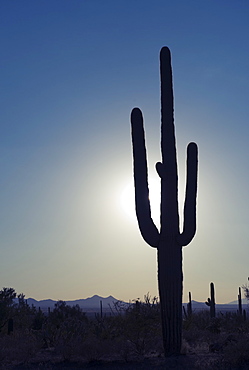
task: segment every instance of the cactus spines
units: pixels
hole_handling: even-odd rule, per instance
[[[210,285],[210,294],[211,298],[208,298],[206,302],[205,303],[206,305],[210,307],[210,317],[213,318],[216,316],[215,307],[215,294],[214,283],[211,282]]]
[[[183,233],[180,233],[179,226],[178,201],[178,183],[176,149],[173,110],[173,94],[171,61],[170,50],[166,47],[162,47],[160,54],[161,98],[161,144],[162,162],[156,164],[156,169],[161,181],[161,198],[160,233],[155,225],[151,217],[148,182],[147,162],[142,113],[139,108],[134,108],[131,114],[134,172],[135,193],[136,213],[141,234],[146,242],[151,246],[157,248],[158,264],[158,278],[162,325],[164,349],[165,355],[179,354],[181,349],[182,317],[182,247],[190,243],[196,231],[196,205],[197,183],[197,147],[196,143],[189,143],[187,151],[187,178],[184,211]]]

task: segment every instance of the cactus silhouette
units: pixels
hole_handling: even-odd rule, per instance
[[[210,307],[210,317],[213,318],[216,316],[215,305],[215,293],[214,284],[212,281],[210,284],[210,294],[211,298],[208,298],[206,302],[205,303],[206,305]]]
[[[241,290],[241,289],[239,286],[238,302],[238,313],[241,317],[243,315],[242,306]]]
[[[189,292],[189,301],[187,305],[187,309],[188,317],[191,317],[192,315],[192,303],[191,292]]]
[[[183,305],[183,311],[185,319],[186,320],[187,320],[191,319],[192,315],[192,303],[191,292],[189,292],[189,302],[187,304],[187,311]]]
[[[197,146],[194,142],[189,144],[187,150],[187,176],[184,212],[183,232],[180,234],[179,225],[178,202],[178,180],[173,108],[173,94],[171,60],[170,50],[166,47],[162,47],[160,54],[161,98],[161,144],[162,162],[156,164],[156,169],[161,181],[161,198],[160,233],[155,225],[151,217],[148,182],[147,162],[142,112],[138,108],[134,108],[131,114],[134,172],[135,193],[136,213],[140,231],[145,241],[151,246],[157,248],[158,264],[158,279],[164,349],[165,355],[179,354],[181,349],[182,317],[182,246],[189,244],[196,232],[196,205],[197,183]]]

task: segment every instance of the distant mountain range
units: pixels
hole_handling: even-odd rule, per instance
[[[84,299],[73,300],[65,301],[67,305],[72,306],[78,305],[85,312],[99,312],[101,303],[102,301],[102,308],[103,312],[110,312],[114,305],[118,300],[112,296],[109,296],[105,298],[97,295]],[[33,306],[32,305],[38,309],[39,308],[44,311],[49,309],[54,309],[54,305],[59,301],[49,299],[45,300],[41,300],[39,301],[32,298],[28,298],[27,302],[29,306]],[[238,309],[238,301],[234,301],[227,304],[216,304],[216,312],[235,311]],[[193,311],[206,310],[210,308],[203,302],[199,302],[192,300],[192,307]],[[243,309],[248,309],[248,299],[242,299]],[[182,304],[186,307],[187,303]],[[127,303],[126,301],[122,303]]]
[[[84,299],[65,301],[67,305],[72,306],[79,305],[79,307],[83,309],[85,311],[93,311],[100,310],[101,301],[102,303],[102,307],[103,311],[110,310],[110,306],[112,307],[114,303],[118,301],[117,299],[112,296],[106,297],[106,298],[98,296],[99,295],[94,295],[94,296]],[[38,301],[32,298],[28,298],[27,301],[28,305],[31,306],[33,305],[34,307],[42,309],[42,310],[50,308],[53,309],[55,304],[59,301],[51,300],[52,299],[42,300]]]
[[[242,304],[247,305],[248,305],[249,301],[245,298],[242,299]],[[236,301],[233,301],[228,304],[238,304],[238,303],[237,299]]]

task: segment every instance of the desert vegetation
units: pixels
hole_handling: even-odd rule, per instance
[[[142,301],[135,300],[128,304],[119,301],[110,306],[110,313],[101,316],[100,312],[91,318],[84,313],[79,306],[68,306],[64,301],[58,301],[53,310],[45,312],[27,305],[23,294],[17,295],[13,288],[4,288],[0,293],[0,361],[2,368],[84,368],[153,368],[169,368],[187,369],[249,369],[249,321],[243,316],[238,313],[222,313],[216,312],[216,317],[211,317],[209,310],[197,311],[188,309],[183,316],[182,329],[182,349],[180,355],[165,358],[163,344],[160,313],[160,305],[156,297],[152,298],[147,294]]]

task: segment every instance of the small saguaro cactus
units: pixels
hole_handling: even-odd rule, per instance
[[[191,317],[192,315],[192,303],[191,292],[189,292],[189,301],[187,305],[187,309],[188,317]]]
[[[196,232],[196,206],[197,184],[197,146],[194,142],[189,144],[187,150],[187,178],[185,199],[183,232],[180,234],[179,225],[178,202],[178,181],[173,106],[173,94],[171,60],[170,50],[166,47],[162,47],[160,54],[161,98],[161,142],[162,162],[156,163],[156,169],[161,181],[161,211],[160,222],[161,226],[159,232],[152,219],[149,197],[147,162],[142,112],[137,107],[132,110],[131,117],[133,152],[136,213],[141,234],[145,241],[151,246],[157,248],[158,264],[158,279],[164,349],[165,355],[179,354],[181,350],[182,330],[182,247],[190,243]]]
[[[243,315],[242,306],[241,292],[241,288],[239,287],[238,302],[238,315],[241,316]]]
[[[214,284],[212,281],[210,284],[210,294],[211,298],[208,298],[206,302],[205,303],[206,305],[210,307],[210,317],[213,318],[216,316],[215,307],[215,293]]]
[[[192,315],[192,305],[191,292],[189,292],[189,302],[187,304],[187,311],[183,305],[183,311],[185,320],[187,320],[191,319]]]

